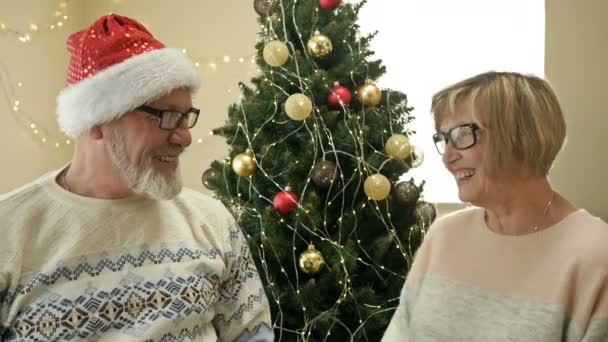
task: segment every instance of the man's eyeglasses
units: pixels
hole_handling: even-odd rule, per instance
[[[135,109],[152,115],[156,117],[160,118],[159,128],[167,130],[173,130],[180,126],[183,120],[186,119],[188,128],[194,127],[200,114],[200,110],[196,108],[191,108],[185,112],[181,112],[174,110],[162,110],[154,108],[145,105],[141,105]]]
[[[451,143],[457,150],[464,150],[470,148],[476,144],[477,140],[477,135],[476,133],[480,128],[476,123],[467,123],[452,128],[446,133],[442,132],[438,132],[433,135],[433,138],[436,148],[440,155],[444,154],[448,143]]]

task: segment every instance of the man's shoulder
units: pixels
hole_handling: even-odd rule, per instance
[[[48,202],[45,188],[45,183],[49,178],[52,179],[52,175],[47,174],[16,189],[4,194],[0,195],[0,230],[2,237],[0,241],[0,272],[8,267],[12,264],[11,260],[24,241],[28,240],[27,235],[29,234],[26,228],[26,222],[31,219],[35,220],[39,213],[47,207]]]
[[[175,199],[177,207],[184,209],[183,213],[188,213],[185,215],[190,215],[202,224],[199,226],[210,235],[222,236],[223,244],[230,244],[232,240],[239,237],[238,231],[240,230],[234,216],[222,202],[210,196],[192,189],[184,187],[179,195]]]
[[[211,214],[225,218],[232,219],[232,215],[224,205],[222,202],[210,196],[190,188],[184,187],[179,195],[175,199],[178,204],[179,205],[187,207],[192,210],[207,215],[211,215]]]
[[[210,201],[217,201],[217,200],[210,196],[199,191],[184,186],[178,197],[186,198],[186,199],[194,201],[203,201],[201,202]]]
[[[217,207],[224,208],[223,204],[218,200],[208,195],[190,188],[184,187],[180,193],[175,199],[192,205],[199,206],[203,205],[204,206],[211,209]]]
[[[2,216],[5,211],[11,211],[17,206],[21,207],[28,204],[27,202],[35,199],[44,193],[44,187],[52,178],[56,171],[53,171],[43,175],[38,178],[7,193],[0,194],[0,216]]]

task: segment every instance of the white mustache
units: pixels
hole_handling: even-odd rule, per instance
[[[172,157],[177,157],[183,153],[185,148],[177,147],[165,146],[167,147],[162,147],[153,151],[151,155],[153,157],[165,156]]]

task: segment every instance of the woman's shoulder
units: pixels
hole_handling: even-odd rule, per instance
[[[555,225],[570,232],[570,231],[574,231],[576,235],[584,239],[594,240],[598,240],[604,243],[608,243],[608,224],[598,217],[590,213],[584,209],[578,209],[572,212],[567,215],[559,222]]]
[[[558,228],[556,232],[560,233],[561,249],[575,257],[579,261],[585,264],[590,265],[602,266],[608,271],[608,241],[608,224],[598,217],[593,215],[584,209],[578,209],[568,215],[553,227]]]
[[[460,224],[463,223],[472,223],[477,222],[479,218],[483,216],[483,209],[478,207],[470,206],[465,208],[450,212],[440,216],[434,223],[433,226],[438,227],[447,227],[452,226],[456,223]]]
[[[567,216],[565,219],[569,219],[579,224],[591,227],[591,229],[598,229],[601,231],[608,231],[608,224],[600,218],[590,213],[584,209],[579,209]]]
[[[478,225],[483,222],[483,209],[475,206],[472,206],[442,215],[431,225],[428,232],[429,236],[441,236],[457,234],[461,234],[463,229],[470,231],[470,227]]]

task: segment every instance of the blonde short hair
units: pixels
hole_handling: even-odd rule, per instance
[[[473,117],[487,125],[489,134],[487,154],[487,160],[490,170],[495,171],[500,169],[518,172],[524,175],[543,176],[547,175],[558,153],[564,144],[566,133],[566,126],[564,116],[556,95],[548,82],[538,77],[511,72],[496,72],[492,71],[472,77],[452,85],[433,95],[431,108],[435,121],[436,130],[439,130],[442,121],[446,116],[454,114],[455,103],[470,99],[474,110]]]

